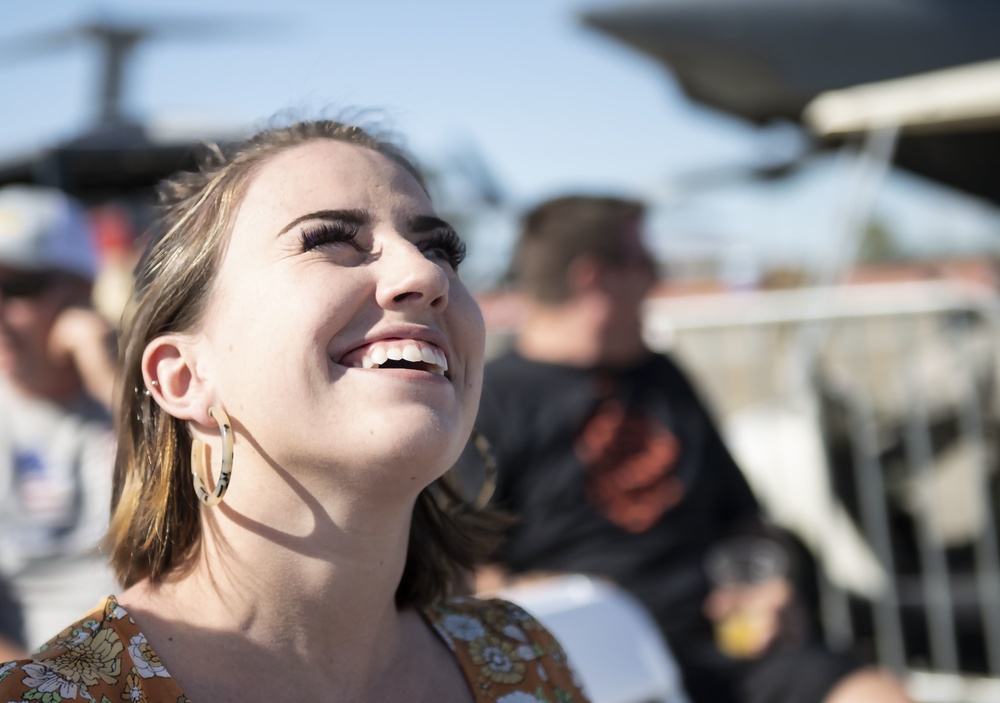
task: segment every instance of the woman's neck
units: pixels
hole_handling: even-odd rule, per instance
[[[648,353],[641,331],[641,323],[638,317],[626,315],[616,316],[610,315],[601,298],[592,296],[554,305],[529,304],[515,344],[518,353],[533,361],[588,369],[597,366],[628,367],[642,360]]]
[[[202,544],[190,567],[157,584],[144,582],[124,593],[121,602],[144,630],[169,671],[173,659],[179,672],[175,674],[183,689],[186,675],[190,684],[185,693],[196,701],[195,688],[212,677],[211,671],[224,664],[263,672],[288,667],[318,686],[337,684],[338,690],[367,692],[388,663],[396,661],[413,633],[415,615],[396,611],[394,596],[405,564],[410,514],[406,506],[343,501],[328,512],[312,501],[313,494],[270,484],[262,475],[258,484],[245,474],[244,481],[271,498],[267,501],[241,501],[234,479],[233,500],[204,511]],[[226,643],[221,653],[204,651],[205,633]],[[219,692],[202,690],[216,697]]]

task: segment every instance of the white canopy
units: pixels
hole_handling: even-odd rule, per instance
[[[804,109],[803,121],[819,136],[843,135],[896,127],[909,131],[954,131],[1000,124],[1000,59],[824,92],[815,97]]]

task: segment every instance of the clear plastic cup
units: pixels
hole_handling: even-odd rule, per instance
[[[721,651],[730,657],[742,659],[751,658],[760,653],[765,639],[774,626],[774,610],[756,607],[754,599],[748,598],[741,602],[739,590],[748,591],[753,587],[759,587],[784,579],[788,572],[788,555],[782,547],[772,540],[760,537],[740,537],[727,540],[710,550],[706,557],[706,570],[713,588],[735,589],[737,606],[730,609],[727,614],[714,622],[714,632],[716,644]]]

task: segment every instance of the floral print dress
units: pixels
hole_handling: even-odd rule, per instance
[[[64,630],[29,659],[0,664],[0,703],[86,701],[97,703],[191,703],[167,671],[131,616],[110,596],[101,608]],[[506,601],[459,598],[425,609],[422,615],[455,656],[477,703],[588,703],[560,645],[541,624],[520,607]]]

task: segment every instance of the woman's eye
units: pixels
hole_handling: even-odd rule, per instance
[[[356,240],[359,230],[358,225],[354,223],[331,221],[326,221],[309,227],[303,228],[301,232],[301,240],[303,251],[309,251],[322,245],[345,243],[350,244],[356,249],[361,250]]]
[[[466,245],[453,230],[439,230],[428,239],[421,243],[420,248],[427,256],[440,258],[448,263],[456,271],[466,256]]]

